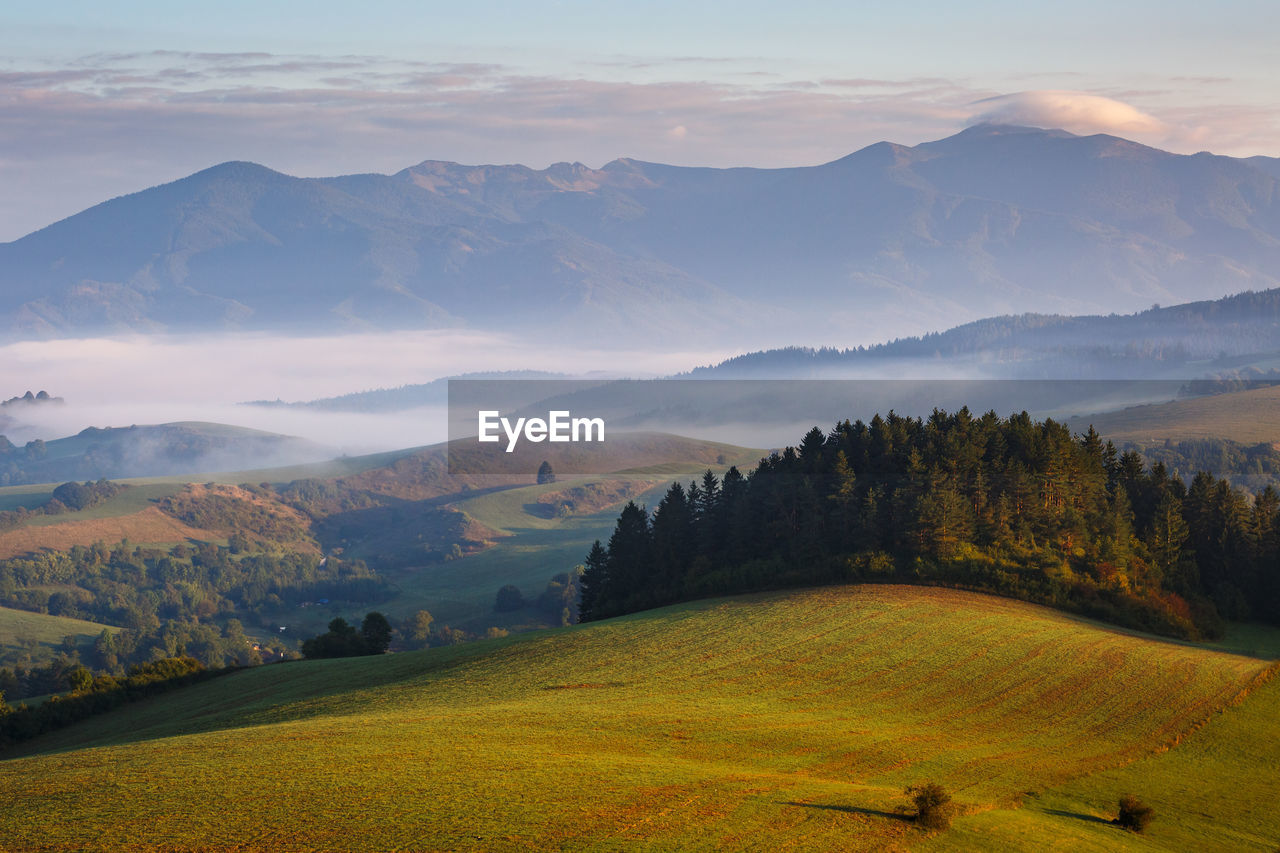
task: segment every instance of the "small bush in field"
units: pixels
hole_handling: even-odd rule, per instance
[[[1143,803],[1135,796],[1131,794],[1126,794],[1119,799],[1119,813],[1114,822],[1122,828],[1141,834],[1153,818],[1153,809]]]
[[[946,829],[950,826],[953,809],[950,796],[941,785],[935,782],[926,782],[908,787],[905,792],[913,801],[916,807],[915,822],[926,828],[938,830]]]

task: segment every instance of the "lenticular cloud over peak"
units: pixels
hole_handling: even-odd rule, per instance
[[[974,103],[978,111],[973,117],[973,123],[1015,124],[1047,128],[1058,128],[1078,133],[1112,133],[1129,136],[1164,133],[1168,129],[1163,122],[1123,102],[1102,96],[1067,90],[1039,90],[1014,93],[981,100]]]

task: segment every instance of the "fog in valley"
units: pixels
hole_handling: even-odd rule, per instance
[[[536,370],[573,375],[651,377],[675,373],[735,355],[734,351],[679,351],[585,350],[566,340],[536,340],[472,331],[450,330],[347,335],[331,337],[281,337],[261,335],[157,336],[14,342],[0,346],[0,400],[42,390],[65,401],[61,404],[11,405],[0,409],[1,432],[17,445],[35,439],[51,440],[76,434],[85,429],[189,421],[222,423],[296,436],[321,445],[311,455],[357,454],[424,445],[445,440],[447,429],[443,404],[383,413],[321,411],[311,408],[242,405],[248,401],[306,401],[366,390],[429,382],[444,377],[480,371]]]

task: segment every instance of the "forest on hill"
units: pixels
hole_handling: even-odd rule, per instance
[[[1224,619],[1280,620],[1280,495],[1270,486],[1251,499],[1226,481],[1201,472],[1187,484],[1158,461],[1148,468],[1137,451],[1121,452],[1091,429],[1081,436],[1051,419],[1036,423],[1026,412],[1005,419],[961,410],[920,419],[895,415],[839,424],[827,434],[814,427],[798,445],[764,458],[748,477],[731,468],[721,481],[708,471],[700,483],[673,483],[652,513],[632,502],[625,507],[606,546],[597,542],[586,559],[580,618],[588,621],[694,598],[824,583],[877,580],[958,586],[1042,603],[1152,632],[1187,638],[1218,637]]]

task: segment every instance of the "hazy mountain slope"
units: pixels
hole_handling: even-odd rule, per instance
[[[985,318],[940,332],[854,349],[792,347],[754,352],[690,371],[695,377],[789,377],[858,375],[890,363],[917,376],[996,376],[1082,378],[1196,377],[1240,372],[1254,365],[1268,371],[1280,346],[1280,288],[1126,314],[1079,316],[1028,314]]]
[[[46,442],[37,440],[20,447],[0,441],[0,486],[106,478],[115,479],[242,469],[320,460],[332,454],[329,449],[304,439],[236,426],[198,422],[181,422],[165,424],[107,428],[88,427],[75,435]]]
[[[0,248],[0,325],[23,334],[52,334],[96,329],[241,328],[303,331],[455,325],[571,334],[575,340],[720,340],[802,333],[862,339],[877,330],[939,328],[949,322],[1011,311],[1067,312],[1122,311],[1280,284],[1280,183],[1270,160],[1175,155],[1112,137],[986,125],[912,148],[882,142],[821,166],[780,169],[708,169],[616,160],[599,169],[564,162],[539,171],[522,166],[468,166],[429,160],[396,174],[298,180],[249,163],[226,163],[163,186],[114,199]]]
[[[0,248],[10,328],[36,334],[85,329],[248,328],[316,332],[362,328],[410,328],[473,324],[499,326],[554,317],[568,321],[585,310],[584,322],[621,324],[617,306],[643,303],[679,312],[684,301],[713,298],[731,304],[724,294],[652,259],[623,257],[549,221],[511,222],[496,211],[453,202],[394,177],[372,175],[330,180],[299,180],[250,163],[225,163],[176,182],[104,203]],[[656,324],[665,312],[654,310]]]

